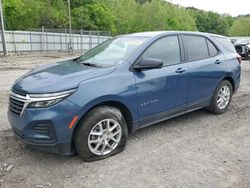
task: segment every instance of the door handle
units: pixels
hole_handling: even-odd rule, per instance
[[[186,71],[187,70],[181,69],[183,68],[179,68],[174,72],[178,73],[182,73]]]
[[[215,63],[216,64],[220,64],[222,62],[220,60],[216,60]]]

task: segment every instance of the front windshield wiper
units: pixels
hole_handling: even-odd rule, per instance
[[[79,62],[82,64],[88,66],[94,67],[98,67],[99,68],[103,66],[101,66],[93,63],[85,62]]]

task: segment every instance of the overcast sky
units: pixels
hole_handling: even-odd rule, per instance
[[[212,11],[217,12],[221,14],[225,13],[229,14],[233,16],[237,16],[241,14],[250,14],[250,0],[167,0],[167,1],[187,7],[191,7],[190,6],[200,9],[208,11]]]

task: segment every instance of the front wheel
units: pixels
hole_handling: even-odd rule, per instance
[[[209,111],[216,114],[221,114],[225,112],[228,108],[231,101],[232,96],[233,92],[233,89],[231,83],[227,80],[223,80],[217,87],[214,93],[214,94],[211,105],[209,108]]]
[[[80,122],[75,134],[74,142],[75,148],[80,157],[85,161],[93,161],[103,159],[118,153],[124,150],[126,143],[128,132],[126,122],[119,110],[113,107],[107,106],[102,106],[94,109],[89,112]]]

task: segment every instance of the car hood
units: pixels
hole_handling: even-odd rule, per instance
[[[13,90],[25,93],[50,93],[55,92],[62,91],[78,87],[79,83],[83,81],[104,75],[108,74],[115,70],[115,67],[104,68],[100,68],[88,66],[79,63],[73,59],[55,63],[48,65],[42,66],[27,73],[16,80],[12,88]]]

